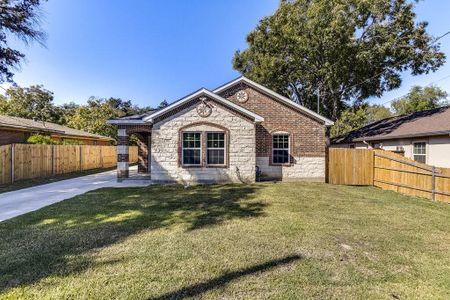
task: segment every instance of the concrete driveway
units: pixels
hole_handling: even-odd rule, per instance
[[[136,179],[128,180],[118,183],[116,179],[116,170],[99,173],[60,181],[0,194],[0,222],[41,208],[49,205],[87,192],[93,190],[105,187],[138,187],[150,185],[151,181],[149,180]],[[132,166],[129,171],[135,171]]]

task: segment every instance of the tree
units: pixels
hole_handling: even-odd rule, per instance
[[[368,105],[370,106],[366,106],[365,111],[366,109],[367,118],[365,123],[364,126],[377,121],[388,118],[393,116],[391,110],[387,107],[380,105]]]
[[[14,36],[27,43],[34,41],[37,41],[41,43],[45,40],[45,35],[40,29],[40,15],[39,10],[40,4],[45,1],[39,0],[1,0],[0,5],[0,83],[7,81],[12,81],[13,73],[13,69],[17,68],[22,60],[25,56],[23,53],[8,46],[9,43],[8,38]]]
[[[87,105],[81,105],[76,108],[72,116],[68,119],[67,126],[92,133],[98,134],[115,138],[117,138],[117,129],[112,125],[106,123],[108,119],[116,118],[125,116],[125,112],[117,107],[117,102],[104,99],[94,98],[92,97],[88,100]]]
[[[2,114],[30,119],[41,121],[56,122],[61,118],[61,111],[57,109],[53,102],[54,98],[52,92],[47,90],[41,85],[34,85],[26,88],[18,87],[12,87],[6,90],[6,95],[0,97],[0,113]]]
[[[423,87],[417,86],[413,86],[407,95],[397,100],[393,101],[391,105],[394,112],[398,115],[408,114],[419,111],[437,108],[449,104],[446,100],[447,96],[448,96],[447,92],[438,87],[434,86]]]
[[[236,51],[233,60],[233,67],[246,76],[278,92],[311,109],[316,110],[317,92],[322,97],[320,112],[335,121],[342,111],[352,102],[357,106],[370,96],[380,96],[385,92],[399,87],[401,83],[401,72],[408,70],[414,75],[426,73],[437,70],[445,61],[445,55],[439,51],[440,45],[426,32],[427,22],[415,23],[414,3],[403,0],[282,0],[278,9],[274,15],[263,18],[252,32],[247,35],[248,48],[243,51]]]
[[[349,108],[343,111],[339,119],[335,123],[332,127],[330,133],[332,137],[342,135],[354,130],[358,129],[369,124],[386,118],[392,117],[392,113],[388,108],[381,105],[364,105],[354,108]]]
[[[362,127],[366,124],[367,120],[367,111],[362,107],[357,108],[349,108],[343,111],[339,119],[335,121],[335,124],[331,128],[330,133],[331,137],[335,137],[349,132],[353,130],[358,129]]]
[[[169,104],[167,100],[165,98],[158,106],[157,108],[160,109],[164,108],[168,106],[169,106]]]

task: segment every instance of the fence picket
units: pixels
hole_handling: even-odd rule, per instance
[[[0,166],[2,166],[0,172],[0,185],[9,184],[15,181],[63,174],[85,170],[100,168],[107,168],[114,167],[117,162],[116,146],[66,145],[42,145],[20,144],[12,144],[8,145],[0,146]],[[138,159],[138,150],[136,146],[131,146],[129,150],[131,163],[136,163]]]
[[[329,148],[328,182],[333,184],[356,185],[371,185],[409,195],[413,196],[424,197],[432,200],[450,202],[450,169],[442,168],[438,168],[417,162],[394,153],[382,150],[360,149],[347,149]],[[367,163],[371,159],[373,163]]]

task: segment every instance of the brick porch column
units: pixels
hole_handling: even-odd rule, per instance
[[[124,179],[129,177],[129,156],[128,135],[126,129],[122,128],[119,128],[118,131],[117,157],[117,180],[120,181]]]

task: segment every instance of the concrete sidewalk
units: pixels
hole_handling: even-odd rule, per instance
[[[151,180],[128,180],[118,183],[116,179],[116,170],[111,170],[105,172],[69,179],[19,190],[0,194],[0,222],[41,208],[49,205],[87,192],[93,190],[105,187],[141,187],[151,184]],[[130,171],[135,169],[137,166],[130,167]]]

